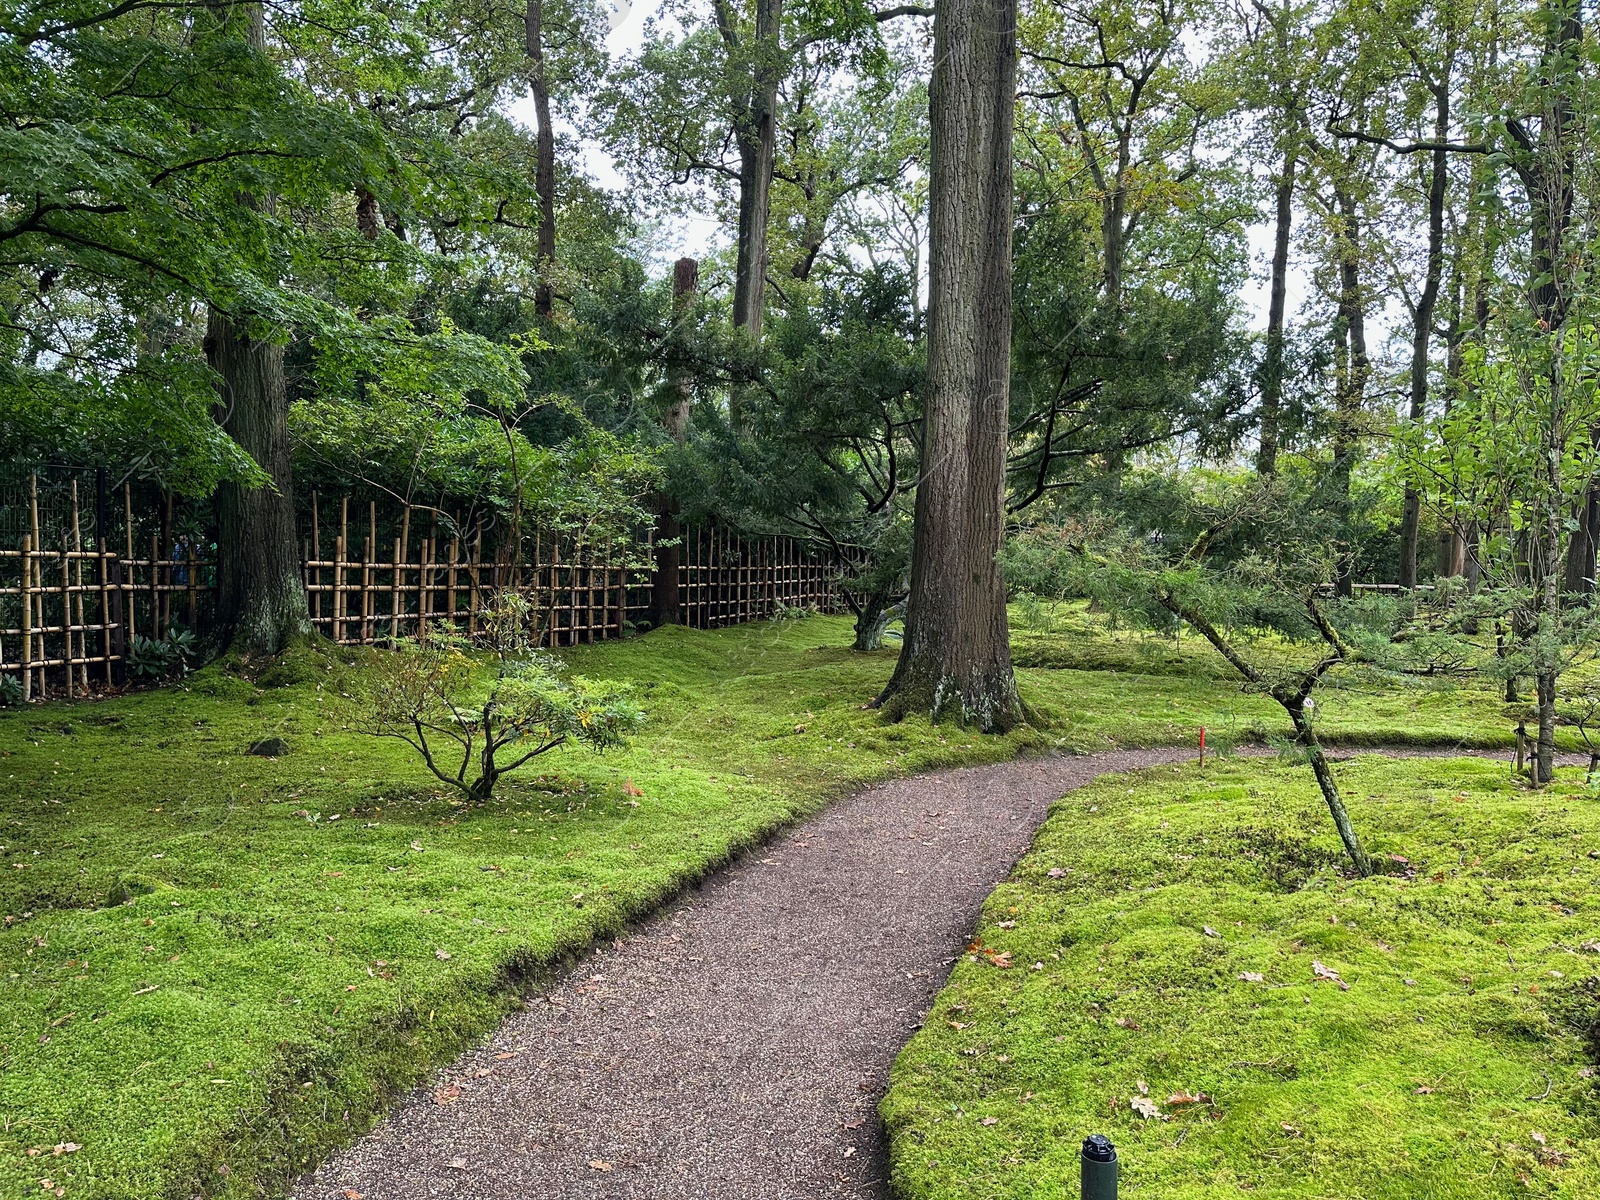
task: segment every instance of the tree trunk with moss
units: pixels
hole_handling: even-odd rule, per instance
[[[885,632],[898,607],[887,594],[873,593],[865,597],[855,615],[853,649],[860,652],[874,652],[882,649]]]
[[[249,333],[246,316],[210,309],[204,345],[207,361],[218,376],[217,422],[269,477],[267,486],[221,485],[216,496],[218,535],[216,618],[224,639],[250,654],[273,654],[312,632],[300,561],[294,509],[284,349],[281,343]],[[205,36],[242,39],[258,52],[265,47],[264,10],[259,3],[236,6],[211,6]],[[240,204],[271,206],[272,200],[243,195]]]
[[[1338,788],[1303,703],[1280,700],[1291,719],[1296,735],[1297,742],[1305,752],[1341,840],[1359,875],[1365,877],[1372,874],[1371,863],[1354,829]]]
[[[216,496],[218,547],[216,615],[225,639],[250,654],[273,654],[312,631],[301,570],[294,509],[283,346],[251,337],[234,318],[212,309],[204,344],[208,361],[220,377],[218,419],[224,429],[270,478],[269,486],[247,487],[232,483],[221,485]]]
[[[880,702],[892,718],[917,710],[973,723],[985,731],[1005,731],[1024,720],[1010,656],[1004,585],[996,560],[1004,535],[1011,326],[1012,135],[1016,66],[1016,0],[951,0],[936,11],[934,61],[930,92],[930,282],[928,380],[921,477],[918,486],[910,589],[901,657]]]

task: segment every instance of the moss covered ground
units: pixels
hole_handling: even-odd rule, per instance
[[[1229,758],[1105,779],[1060,801],[1010,880],[989,898],[974,945],[896,1065],[883,1111],[891,1132],[893,1183],[907,1200],[1044,1200],[1076,1196],[1080,1140],[1103,1131],[1120,1147],[1123,1196],[1183,1200],[1248,1195],[1279,1200],[1457,1200],[1534,1195],[1580,1198],[1600,1194],[1596,1022],[1600,1017],[1600,803],[1575,770],[1541,793],[1512,782],[1503,763],[1461,759],[1395,761],[1369,757],[1336,766],[1355,819],[1383,873],[1353,880],[1308,769],[1269,759]]]
[[[861,706],[886,680],[894,654],[851,654],[847,621],[815,618],[702,633],[674,629],[567,652],[575,670],[633,681],[649,723],[627,750],[603,758],[565,749],[539,761],[542,771],[506,781],[492,806],[469,812],[445,796],[401,746],[348,733],[336,697],[354,659],[303,651],[253,679],[211,666],[177,688],[0,713],[0,1198],[62,1194],[120,1199],[271,1194],[299,1169],[370,1124],[390,1097],[492,1026],[531,982],[737,852],[853,785],[890,775],[1052,749],[1073,751],[1189,742],[1203,723],[1216,741],[1282,734],[1283,723],[1270,704],[1206,673],[1153,670],[1112,631],[1094,628],[1104,659],[1092,669],[1025,668],[1019,679],[1041,725],[998,739],[915,720],[888,727]],[[1330,691],[1320,719],[1327,736],[1344,741],[1505,745],[1511,729],[1505,709],[1489,694],[1439,685],[1398,690],[1386,684]],[[282,736],[292,752],[274,760],[246,755],[251,741]]]

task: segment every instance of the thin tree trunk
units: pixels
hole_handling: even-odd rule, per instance
[[[536,240],[536,252],[540,275],[535,294],[535,310],[540,319],[553,316],[553,286],[551,275],[555,259],[555,147],[542,33],[542,0],[527,0],[525,11],[525,53],[530,65],[530,85],[537,119],[535,182],[539,212]]]
[[[653,626],[681,623],[681,527],[677,497],[666,491],[656,493],[656,568],[652,585],[650,618]],[[686,441],[691,408],[692,380],[688,372],[680,369],[676,373],[672,398],[662,413],[663,429],[680,446]],[[698,279],[698,261],[684,256],[675,263],[673,287],[674,322],[682,322],[693,308]]]
[[[875,652],[882,648],[884,636],[888,625],[893,618],[897,607],[888,594],[874,591],[865,597],[855,617],[853,649],[860,652]]]
[[[1338,243],[1340,278],[1338,318],[1346,348],[1346,359],[1336,403],[1334,438],[1333,482],[1335,511],[1341,524],[1339,558],[1335,583],[1337,596],[1346,597],[1353,595],[1354,567],[1350,522],[1352,518],[1351,481],[1356,458],[1370,364],[1365,334],[1365,301],[1360,280],[1361,252],[1360,213],[1355,197],[1347,189],[1336,189],[1340,228]]]
[[[1311,722],[1306,716],[1303,704],[1285,703],[1285,707],[1295,729],[1297,742],[1306,753],[1318,785],[1343,844],[1359,875],[1366,877],[1372,874],[1371,863],[1356,833]]]
[[[1428,195],[1428,227],[1425,283],[1414,310],[1408,417],[1413,422],[1420,421],[1425,413],[1428,390],[1432,325],[1443,272],[1445,203],[1448,184],[1448,151],[1441,148],[1433,150]],[[1412,589],[1416,587],[1421,500],[1416,488],[1408,484],[1404,493],[1398,582],[1402,588]],[[1435,89],[1435,140],[1441,147],[1449,140],[1449,78],[1447,73]]]
[[[1296,151],[1292,149],[1285,154],[1284,164],[1275,192],[1274,248],[1271,264],[1270,294],[1265,359],[1263,368],[1257,470],[1261,476],[1274,476],[1279,448],[1284,366],[1287,277],[1293,210],[1294,184],[1297,162]]]
[[[892,717],[916,710],[972,722],[985,731],[1003,731],[1024,719],[1011,664],[1004,585],[996,560],[1003,541],[1011,334],[1012,133],[1016,70],[1016,0],[943,0],[936,10],[934,66],[930,89],[930,279],[928,376],[922,476],[918,486],[910,589],[902,653],[881,701]]]
[[[1562,535],[1570,513],[1561,511],[1563,461],[1568,450],[1566,424],[1565,322],[1568,315],[1573,276],[1568,239],[1575,200],[1575,111],[1568,89],[1579,74],[1583,33],[1577,5],[1548,3],[1543,6],[1548,22],[1548,37],[1541,64],[1547,98],[1536,142],[1518,126],[1525,155],[1513,162],[1525,186],[1530,208],[1531,271],[1530,290],[1531,309],[1548,347],[1549,415],[1545,424],[1540,468],[1545,499],[1544,527],[1538,531],[1535,627],[1531,630],[1539,665],[1534,673],[1540,733],[1536,755],[1541,783],[1553,776],[1555,701],[1560,668],[1554,651],[1546,644],[1556,637],[1562,617],[1562,590],[1573,570],[1571,558],[1581,539],[1573,535],[1563,554]],[[1579,511],[1579,522],[1589,514]]]

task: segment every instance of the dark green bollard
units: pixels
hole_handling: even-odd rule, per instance
[[[1108,1138],[1099,1133],[1088,1137],[1084,1140],[1081,1153],[1081,1190],[1082,1200],[1117,1200],[1119,1165],[1115,1148]]]

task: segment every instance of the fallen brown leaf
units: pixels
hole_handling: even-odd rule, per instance
[[[1337,971],[1314,959],[1312,964],[1313,974],[1315,978],[1336,983],[1342,990],[1346,991],[1350,990],[1350,985],[1343,980]]]
[[[1163,1120],[1167,1117],[1161,1113],[1158,1105],[1147,1097],[1142,1095],[1130,1098],[1130,1107],[1144,1119],[1152,1119]]]

